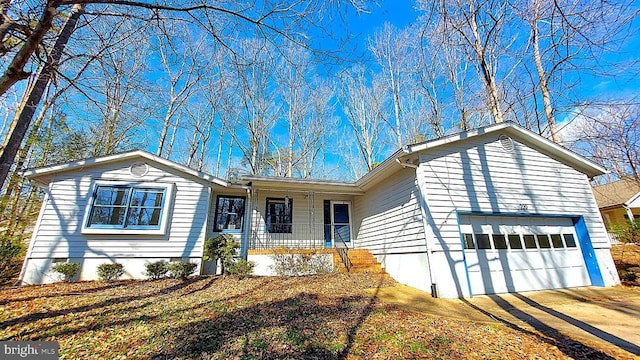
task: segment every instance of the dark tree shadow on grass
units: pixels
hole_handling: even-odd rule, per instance
[[[14,302],[23,301],[29,301],[38,299],[68,296],[74,296],[90,294],[108,290],[125,286],[129,284],[132,280],[124,280],[120,281],[117,281],[106,283],[102,286],[86,289],[82,288],[83,282],[72,283],[71,286],[78,285],[77,291],[72,289],[67,292],[62,293],[51,291],[47,293],[24,297],[12,297],[9,299],[0,300],[0,306]],[[38,287],[46,289],[50,285],[33,285],[30,287]],[[23,291],[28,290],[28,287],[19,287],[15,290]],[[52,288],[56,284],[50,284]]]
[[[201,280],[200,278],[191,278],[187,280],[179,282],[166,288],[162,288],[150,293],[146,293],[134,295],[117,297],[111,297],[97,303],[51,311],[45,311],[37,312],[0,322],[0,328],[6,328],[17,324],[26,325],[44,319],[71,314],[78,314],[119,304],[132,302],[138,300],[160,295],[172,293]],[[0,340],[9,340],[9,338],[2,337]],[[42,330],[40,327],[36,330]]]
[[[356,334],[376,306],[377,294],[383,282],[382,276],[372,296],[357,295],[337,297],[321,297],[313,293],[301,293],[288,298],[270,302],[260,302],[248,307],[222,313],[211,319],[191,323],[186,327],[176,330],[173,335],[174,342],[167,345],[166,351],[153,357],[154,359],[189,358],[223,358],[230,357],[272,359],[292,358],[299,359],[346,359],[355,343]],[[233,346],[239,343],[243,346]]]
[[[354,335],[369,313],[372,305],[372,299],[360,295],[320,301],[316,294],[301,293],[292,297],[277,301],[258,303],[252,306],[221,314],[211,319],[195,322],[174,332],[173,337],[174,341],[166,352],[155,356],[156,359],[168,359],[177,357],[200,358],[235,356],[268,359],[294,358],[343,359],[349,351],[354,340]],[[347,336],[347,343],[334,343],[341,333]],[[324,331],[339,333],[324,334]]]

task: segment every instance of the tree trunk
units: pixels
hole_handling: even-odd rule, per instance
[[[538,13],[540,4],[537,0],[534,5],[534,17],[532,20],[531,25],[533,48],[533,53],[535,65],[538,74],[540,90],[542,96],[545,113],[550,134],[553,141],[557,143],[560,143],[560,138],[557,133],[557,128],[553,111],[546,73],[543,68],[539,45]]]
[[[16,83],[29,77],[30,73],[25,72],[24,68],[33,54],[41,43],[46,33],[51,29],[53,20],[58,12],[56,8],[59,6],[61,1],[57,0],[48,2],[38,23],[33,31],[27,39],[24,44],[16,54],[4,73],[0,78],[0,97],[4,94]],[[57,47],[54,47],[53,52],[55,54]],[[83,8],[85,5],[78,5]]]
[[[49,55],[50,62],[41,68],[33,85],[27,91],[12,123],[3,147],[0,151],[0,188],[3,186],[22,142],[27,132],[36,109],[51,78],[51,72],[57,67],[63,51],[71,35],[75,29],[78,19],[84,11],[84,5],[74,5],[70,15],[62,29]],[[58,5],[59,1],[50,1],[47,9],[35,31],[41,28],[48,13],[53,18],[56,12],[55,7]],[[17,55],[5,74],[0,79],[0,95],[4,93],[8,88],[4,88],[3,80],[8,73],[12,71],[11,67],[24,49],[29,47],[30,38]],[[49,26],[50,28],[52,19],[49,19]],[[42,39],[43,33],[38,42]],[[34,52],[37,44],[34,45]]]

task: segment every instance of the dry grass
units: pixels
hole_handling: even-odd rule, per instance
[[[640,286],[640,246],[631,244],[627,245],[617,245],[612,247],[611,251],[613,259],[623,284],[630,286]]]
[[[570,339],[551,337],[518,328],[511,328],[502,324],[478,323],[410,312],[379,302],[375,295],[377,289],[398,286],[394,281],[369,274],[331,274],[324,276],[292,277],[256,277],[240,280],[229,277],[196,277],[183,282],[179,280],[62,283],[49,285],[4,289],[0,291],[0,340],[38,340],[59,341],[61,358],[68,359],[90,358],[95,359],[201,359],[348,359],[481,358],[504,359],[571,358],[611,358],[606,353]]]

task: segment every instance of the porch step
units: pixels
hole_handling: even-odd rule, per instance
[[[344,273],[349,271],[352,272],[361,272],[385,274],[385,270],[373,255],[367,249],[348,249],[348,255],[351,265],[350,269],[348,270],[342,261],[337,250],[334,250],[333,256],[334,268],[336,271]]]

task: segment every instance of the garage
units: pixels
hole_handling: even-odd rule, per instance
[[[601,277],[590,241],[582,217],[542,216],[516,216],[460,214],[459,219],[461,239],[464,249],[464,258],[469,288],[472,295],[564,288],[595,285]]]

